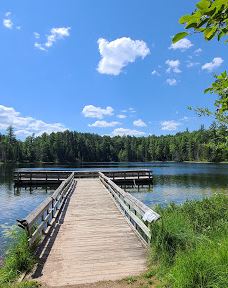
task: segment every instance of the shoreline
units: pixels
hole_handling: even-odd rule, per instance
[[[102,162],[97,162],[99,161],[91,162],[0,162],[0,165],[7,164],[21,165],[25,164],[30,165],[70,165],[77,164],[82,165],[80,164],[95,163],[93,164],[100,163],[108,164],[125,163],[167,163],[186,164],[184,163],[191,164],[228,164],[228,161],[215,162],[203,161],[159,161],[155,160],[153,161],[143,161],[145,162],[137,161],[124,161],[116,162],[118,161]]]

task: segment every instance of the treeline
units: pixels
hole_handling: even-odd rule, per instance
[[[228,161],[228,143],[227,130],[226,126],[214,124],[208,129],[204,129],[203,125],[199,130],[191,132],[187,131],[173,135],[159,136],[152,135],[147,137],[117,136],[113,137],[107,136],[101,136],[94,134],[73,132],[69,131],[53,133],[49,135],[45,133],[38,137],[30,136],[23,141],[16,139],[13,128],[9,127],[4,135],[0,135],[0,162],[66,162],[89,161],[93,162],[118,161],[210,161],[215,162],[224,161]]]

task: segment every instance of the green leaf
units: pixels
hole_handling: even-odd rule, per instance
[[[182,39],[188,35],[190,34],[186,32],[179,32],[181,33],[177,33],[174,37],[173,36],[172,43],[175,43]]]
[[[202,0],[195,5],[201,10],[203,10],[209,7],[210,3],[208,0]]]
[[[186,29],[193,28],[197,28],[197,22],[188,22],[185,28]]]
[[[179,23],[182,24],[183,24],[189,21],[190,20],[192,16],[190,15],[186,15],[182,16],[179,20]]]
[[[208,28],[204,31],[204,35],[206,40],[211,40],[215,35],[217,31],[217,27],[212,27],[214,28]]]
[[[197,24],[197,29],[201,27],[206,23],[208,22],[208,18],[207,18],[203,20]]]
[[[207,93],[213,91],[213,89],[212,88],[208,88],[204,90],[204,93]]]

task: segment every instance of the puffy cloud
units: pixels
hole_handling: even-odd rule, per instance
[[[202,53],[203,50],[200,48],[199,48],[195,50],[194,53],[197,57],[198,56]]]
[[[127,118],[127,115],[122,114],[118,114],[117,116],[118,117],[116,118],[123,119]]]
[[[3,26],[8,29],[12,29],[13,27],[13,23],[10,17],[11,17],[11,12],[6,12],[5,14],[5,18],[3,20]]]
[[[185,38],[180,40],[174,44],[172,43],[170,47],[168,48],[171,49],[175,50],[180,49],[182,51],[184,51],[188,49],[193,46],[192,42],[189,39]]]
[[[26,136],[31,135],[34,133],[36,135],[40,135],[45,132],[50,134],[51,132],[64,131],[67,129],[63,124],[59,123],[47,123],[41,120],[38,120],[32,117],[25,117],[23,116],[12,107],[8,107],[6,106],[0,105],[0,130],[5,130],[8,126],[12,125],[15,129],[16,136],[17,135],[22,136]]]
[[[94,122],[94,123],[87,125],[90,127],[97,127],[101,128],[112,127],[122,124],[119,122],[115,121],[107,122],[109,121],[99,120],[97,121]]]
[[[150,73],[155,76],[160,76],[160,73],[156,70],[154,70]]]
[[[145,132],[140,131],[132,129],[122,128],[116,128],[112,133],[113,136],[127,136],[125,135],[134,136],[141,136],[145,135]]]
[[[187,61],[187,66],[186,64],[187,68],[191,68],[199,65],[201,63],[197,62]]]
[[[40,34],[36,32],[33,33],[35,38],[38,39],[40,38]]]
[[[201,66],[202,70],[208,70],[206,71],[211,72],[220,66],[221,66],[221,64],[225,61],[220,57],[215,57],[211,62],[205,63],[202,67]]]
[[[142,119],[138,119],[138,120],[133,121],[133,125],[139,127],[146,127],[147,125]]]
[[[181,123],[174,120],[169,120],[171,121],[162,121],[161,124],[161,130],[165,130],[172,131],[178,130],[177,129],[179,125],[180,127]]]
[[[63,39],[70,36],[70,27],[61,27],[57,28],[53,28],[50,30],[50,34],[46,36],[46,42],[44,43],[35,42],[34,45],[34,47],[38,49],[43,51],[47,51],[50,47],[52,47],[54,43],[58,40]],[[34,36],[37,40],[38,39],[40,38],[40,34],[36,32],[34,32]]]
[[[134,108],[130,107],[128,110],[132,113],[136,113],[136,110]]]
[[[94,118],[103,119],[104,116],[112,116],[113,114],[114,109],[112,107],[108,106],[105,108],[97,107],[93,105],[87,105],[83,107],[82,113],[83,115],[88,118]]]
[[[185,116],[179,120],[182,121],[188,121],[189,119],[189,117]]]
[[[98,39],[98,45],[101,58],[97,68],[98,72],[102,74],[119,75],[124,67],[131,63],[135,62],[137,57],[145,58],[150,52],[150,51],[145,42],[141,40],[132,40],[131,38],[123,37],[110,42],[103,38]]]
[[[177,73],[181,73],[181,71],[179,67],[180,65],[180,61],[178,60],[171,60],[167,59],[165,63],[169,66],[168,67],[166,71],[166,72],[170,73],[171,72]]]
[[[177,80],[173,78],[174,79],[169,78],[167,80],[166,78],[166,83],[171,86],[175,86],[177,84]]]

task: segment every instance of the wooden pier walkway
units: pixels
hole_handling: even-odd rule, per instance
[[[42,271],[43,275],[38,279],[52,287],[62,286],[85,283],[91,283],[99,281],[120,279],[132,275],[138,274],[146,269],[146,251],[145,247],[133,231],[114,202],[111,195],[103,185],[99,179],[82,179],[77,182],[75,190],[70,200],[63,224],[61,226],[56,239]]]
[[[34,278],[50,287],[63,287],[80,284],[94,283],[99,281],[116,280],[139,274],[146,270],[147,258],[147,246],[150,241],[150,231],[148,224],[158,219],[159,215],[141,202],[115,184],[112,180],[100,172],[98,178],[87,178],[75,179],[73,172],[57,189],[52,196],[48,197],[38,208],[22,220],[18,220],[19,226],[27,230],[29,243],[31,245],[38,240],[42,239],[39,249],[40,262],[34,274]]]

